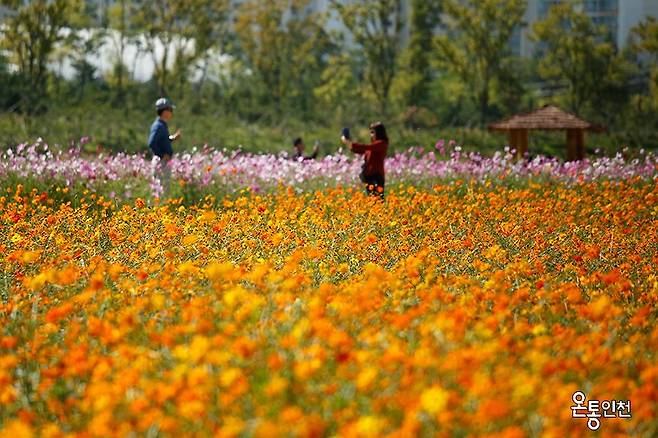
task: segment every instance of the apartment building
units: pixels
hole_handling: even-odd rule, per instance
[[[621,49],[628,44],[632,28],[649,16],[658,17],[658,0],[583,0],[583,8],[594,22],[607,28],[611,37]],[[526,57],[533,56],[535,47],[530,37],[533,24],[547,16],[551,6],[571,0],[527,0],[528,5],[524,19],[524,25],[517,30],[510,40],[510,47],[515,54]],[[331,6],[332,0],[309,0],[309,11],[329,12],[329,18],[327,24],[329,30],[343,30],[343,24],[337,15],[331,12]],[[116,2],[118,0],[86,0],[96,8],[94,8],[100,22],[102,22],[108,6]],[[403,0],[403,13],[408,16],[411,12],[410,0]],[[0,21],[10,12],[7,8],[0,6]],[[403,42],[408,39],[409,27],[406,26],[402,35]],[[342,0],[346,2],[368,2],[373,0]],[[231,0],[235,5],[244,0]]]
[[[624,48],[628,43],[632,28],[649,16],[658,17],[658,0],[584,0],[582,7],[595,24],[603,26],[608,30],[611,38],[620,48]],[[535,46],[530,37],[534,23],[545,18],[553,5],[573,0],[527,0],[528,4],[524,19],[524,25],[517,30],[510,40],[510,47],[515,54],[526,57],[531,57],[534,53]],[[330,9],[331,0],[311,0],[310,7],[317,11],[326,11]],[[328,26],[332,29],[340,29],[342,25],[336,16],[329,20]],[[409,0],[404,0],[403,5],[406,15],[410,13]],[[408,26],[403,34],[404,39],[408,38]],[[347,1],[362,1],[366,2],[369,0],[343,0]]]
[[[654,17],[658,20],[658,0],[619,0],[619,8],[617,34],[617,44],[621,47],[625,47],[629,40],[632,28],[649,17]]]
[[[612,39],[619,48],[627,47],[632,28],[650,16],[658,18],[658,0],[584,0],[582,5],[583,9],[595,24],[603,26],[607,29]],[[534,23],[545,18],[553,5],[562,3],[570,0],[528,0],[528,7],[524,18],[525,24],[518,33],[517,38],[512,39],[511,44],[513,51],[525,57],[533,56],[534,51],[534,44],[529,37]]]
[[[10,12],[10,11],[6,6],[0,5],[0,23]]]

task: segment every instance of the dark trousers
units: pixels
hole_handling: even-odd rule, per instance
[[[383,175],[377,174],[371,175],[363,175],[361,179],[366,186],[366,194],[373,196],[377,196],[383,199],[384,195],[385,179]]]

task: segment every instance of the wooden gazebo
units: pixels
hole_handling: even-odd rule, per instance
[[[605,128],[585,121],[553,105],[547,105],[532,112],[513,116],[500,122],[489,125],[489,131],[507,132],[509,136],[509,146],[516,150],[517,156],[521,157],[528,151],[528,135],[530,130],[561,131],[566,131],[567,149],[567,161],[583,160],[585,156],[585,131],[603,132]]]

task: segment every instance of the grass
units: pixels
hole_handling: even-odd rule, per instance
[[[87,147],[90,152],[97,150],[98,145],[108,151],[136,153],[147,151],[146,143],[150,125],[156,117],[149,106],[141,109],[85,105],[76,107],[54,108],[48,113],[30,118],[12,113],[0,113],[0,148],[9,147],[20,143],[34,141],[40,137],[50,144],[66,145],[77,142],[84,136],[92,137]],[[312,123],[294,119],[288,119],[278,123],[263,121],[248,122],[232,115],[217,113],[194,114],[185,108],[179,108],[169,130],[182,129],[183,139],[175,145],[177,152],[206,144],[215,148],[239,149],[254,153],[277,153],[290,150],[293,139],[300,136],[304,139],[309,151],[317,140],[321,145],[321,155],[333,154],[340,146],[339,137],[342,127],[338,122]],[[476,151],[486,155],[502,150],[507,143],[506,135],[492,133],[479,128],[444,127],[440,126],[412,129],[394,120],[386,123],[389,132],[392,153],[416,146],[432,148],[438,139],[453,140],[462,145],[465,151]],[[547,155],[564,158],[566,150],[564,134],[537,132],[530,136],[530,153]],[[619,149],[610,136],[596,134],[587,139],[590,153],[598,148],[610,155]],[[368,137],[367,124],[354,123],[351,127],[356,140],[366,141]]]

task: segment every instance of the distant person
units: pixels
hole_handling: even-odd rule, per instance
[[[360,176],[361,181],[366,185],[366,192],[370,195],[380,197],[383,201],[384,197],[385,177],[385,169],[384,165],[389,143],[385,127],[381,122],[375,122],[370,125],[370,144],[364,144],[353,142],[351,138],[343,134],[341,138],[342,143],[349,147],[352,152],[364,155],[364,162]]]
[[[316,142],[313,149],[313,153],[308,156],[304,156],[305,145],[301,137],[299,137],[294,140],[293,145],[294,150],[293,159],[297,160],[301,159],[305,161],[308,160],[313,160],[317,158],[319,151],[319,144]]]
[[[160,158],[156,175],[160,182],[163,189],[163,198],[168,198],[170,189],[171,170],[169,163],[173,155],[172,142],[178,140],[181,136],[180,129],[170,136],[167,123],[173,118],[173,111],[175,107],[169,98],[161,98],[156,101],[155,106],[157,111],[158,117],[151,126],[148,142],[148,146],[154,155]]]

